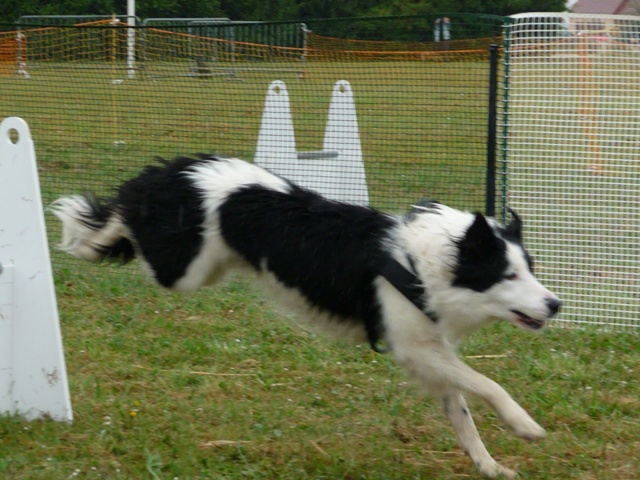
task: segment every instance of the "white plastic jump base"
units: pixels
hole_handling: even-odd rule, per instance
[[[72,414],[54,286],[48,247],[34,148],[27,122],[13,116],[4,120],[0,125],[0,362],[0,415],[17,414],[29,420],[46,417],[59,421],[72,421]]]
[[[341,80],[334,85],[329,110],[322,151],[312,152],[298,152],[296,148],[295,136],[288,93],[285,84],[281,81],[273,81],[268,88],[254,162],[259,165],[299,185],[313,190],[331,199],[355,204],[368,205],[369,198],[353,94],[349,82]]]

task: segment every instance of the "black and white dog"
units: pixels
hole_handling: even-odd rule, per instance
[[[252,164],[238,159],[203,156],[178,159],[145,168],[139,175],[120,186],[114,199],[99,201],[89,195],[64,197],[54,202],[52,209],[63,225],[62,249],[80,258],[93,261],[109,259],[127,262],[136,256],[161,286],[180,291],[192,291],[220,280],[231,268],[248,267],[286,303],[303,310],[306,319],[341,337],[350,335],[380,351],[383,345],[424,389],[441,401],[462,447],[485,476],[513,478],[516,472],[497,464],[484,447],[463,396],[470,393],[488,402],[516,435],[530,440],[545,437],[545,431],[498,384],[470,368],[457,357],[455,349],[468,334],[498,318],[528,330],[539,330],[557,313],[562,302],[534,278],[531,259],[522,245],[521,220],[513,213],[513,221],[505,227],[482,215],[462,212],[431,201],[422,202],[403,217],[385,214],[370,208],[331,201]]]

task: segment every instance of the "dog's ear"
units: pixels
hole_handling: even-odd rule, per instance
[[[510,223],[506,226],[505,231],[507,237],[514,239],[519,243],[523,242],[522,241],[522,221],[515,211],[511,209],[507,209],[511,215],[512,219]]]
[[[457,240],[457,244],[459,248],[460,258],[467,262],[473,259],[478,260],[492,257],[504,249],[504,242],[496,233],[487,220],[485,216],[480,213],[476,213],[474,220],[463,236]]]
[[[500,242],[494,231],[484,216],[480,213],[476,213],[475,218],[473,222],[466,232],[464,237],[459,242],[459,247],[468,251],[479,251],[490,252],[494,248],[500,244]]]
[[[482,214],[476,213],[473,221],[463,236],[456,241],[458,248],[457,261],[453,272],[454,277],[451,285],[470,289],[480,292],[484,291],[500,281],[507,265],[504,253],[506,247],[505,242],[497,233]]]

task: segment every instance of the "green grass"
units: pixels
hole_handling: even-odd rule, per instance
[[[453,435],[438,406],[421,396],[406,380],[389,356],[373,353],[367,346],[335,343],[290,325],[243,280],[188,296],[163,292],[132,272],[89,266],[60,271],[56,277],[74,416],[72,425],[43,420],[28,423],[16,417],[0,418],[0,477],[4,479],[131,478],[284,479],[427,479],[478,478],[469,459],[457,448]],[[534,445],[513,437],[485,405],[473,401],[478,427],[492,454],[506,465],[520,469],[523,479],[632,479],[640,469],[640,403],[638,338],[633,335],[553,328],[538,336],[499,323],[472,338],[461,352],[469,364],[504,385],[549,432],[548,438]]]
[[[114,181],[125,179],[156,156],[170,157],[204,151],[253,159],[268,85],[277,78],[286,82],[289,94],[298,150],[321,150],[332,88],[336,81],[346,79],[351,83],[354,94],[372,204],[386,209],[405,210],[410,203],[427,196],[469,208],[483,209],[485,168],[488,67],[482,62],[443,63],[421,62],[360,62],[308,63],[303,80],[297,76],[301,64],[283,64],[285,70],[276,73],[258,70],[240,73],[237,77],[193,78],[181,76],[189,71],[187,61],[166,64],[160,73],[152,65],[129,81],[125,71],[94,68],[66,68],[62,65],[43,63],[30,64],[31,79],[12,76],[2,78],[4,95],[0,99],[0,113],[21,116],[31,125],[42,175],[45,202],[74,190],[91,188],[103,194]],[[111,80],[123,78],[124,82],[115,86]]]
[[[150,284],[134,269],[91,266],[54,253],[53,258],[75,422],[24,421],[17,417],[0,417],[0,479],[333,479],[358,480],[478,478],[469,459],[458,449],[451,429],[438,408],[408,384],[389,356],[374,354],[368,347],[330,342],[289,324],[243,280],[188,296],[167,293]],[[253,158],[265,91],[274,74],[256,71],[231,80],[144,76],[113,86],[110,70],[53,69],[51,65],[30,65],[32,80],[3,76],[0,113],[25,117],[35,139],[44,200],[90,188],[103,195],[154,157],[208,151]],[[513,437],[484,404],[473,403],[477,424],[491,453],[506,466],[519,469],[523,479],[631,480],[640,472],[640,354],[637,334],[553,328],[540,335],[527,334],[507,325],[495,325],[471,338],[461,353],[471,365],[500,383],[548,430],[548,438],[534,445]],[[459,207],[482,209],[483,202],[487,67],[483,63],[375,62],[309,65],[302,81],[293,70],[280,76],[288,85],[299,149],[320,149],[332,83],[347,78],[354,89],[371,196],[375,206],[401,211],[418,198],[430,196]],[[59,238],[59,226],[48,218],[52,244]],[[186,65],[174,64],[165,73],[185,73]]]

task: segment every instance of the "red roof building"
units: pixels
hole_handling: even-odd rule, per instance
[[[571,7],[571,11],[575,13],[613,14],[637,15],[640,14],[640,1],[636,0],[579,0]]]

